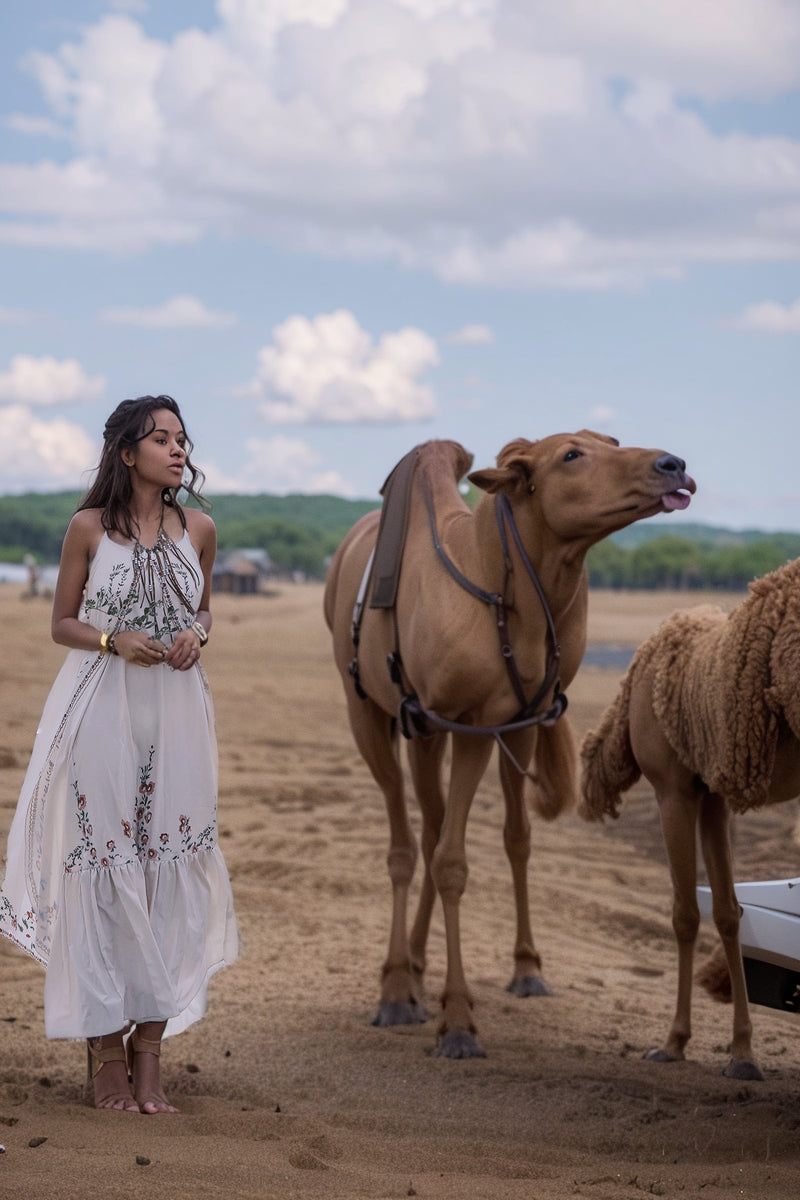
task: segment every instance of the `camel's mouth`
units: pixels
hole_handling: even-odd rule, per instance
[[[681,490],[677,491],[669,492],[661,496],[661,503],[663,510],[667,512],[685,510],[689,505],[691,501],[691,497],[689,493]]]
[[[679,481],[682,487],[663,493],[660,499],[662,511],[668,512],[686,510],[691,502],[691,495],[696,492],[696,484],[693,478],[681,470]]]

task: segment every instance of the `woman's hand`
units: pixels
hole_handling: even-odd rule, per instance
[[[126,631],[114,635],[114,649],[118,655],[131,664],[144,667],[149,667],[164,663],[167,659],[167,647],[157,639],[149,637],[146,633],[135,631]]]
[[[166,663],[174,669],[184,671],[190,669],[198,661],[201,647],[200,639],[192,629],[186,629],[177,634],[171,647],[165,657]]]

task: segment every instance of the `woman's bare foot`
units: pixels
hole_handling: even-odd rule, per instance
[[[138,1104],[140,1112],[146,1115],[155,1115],[161,1113],[178,1113],[178,1109],[169,1103],[164,1095],[161,1081],[160,1062],[161,1039],[165,1026],[165,1022],[145,1022],[135,1026],[130,1038],[128,1047],[130,1068],[133,1084],[133,1094]]]
[[[123,1045],[123,1030],[114,1034],[87,1039],[89,1081],[92,1087],[94,1107],[129,1112],[141,1112],[140,1107],[132,1093],[129,1082],[125,1051]]]

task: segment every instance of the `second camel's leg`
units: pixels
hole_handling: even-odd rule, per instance
[[[740,911],[734,888],[729,809],[723,798],[715,794],[709,794],[703,802],[700,817],[701,844],[713,900],[713,918],[724,950],[730,978],[733,1009],[733,1034],[731,1046],[731,1061],[723,1072],[729,1077],[746,1080],[763,1080],[763,1074],[754,1059],[752,1048],[752,1025],[739,937]]]

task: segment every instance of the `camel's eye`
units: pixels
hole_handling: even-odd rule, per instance
[[[575,460],[581,457],[581,452],[575,449],[571,449],[564,455],[563,462],[570,462]]]

